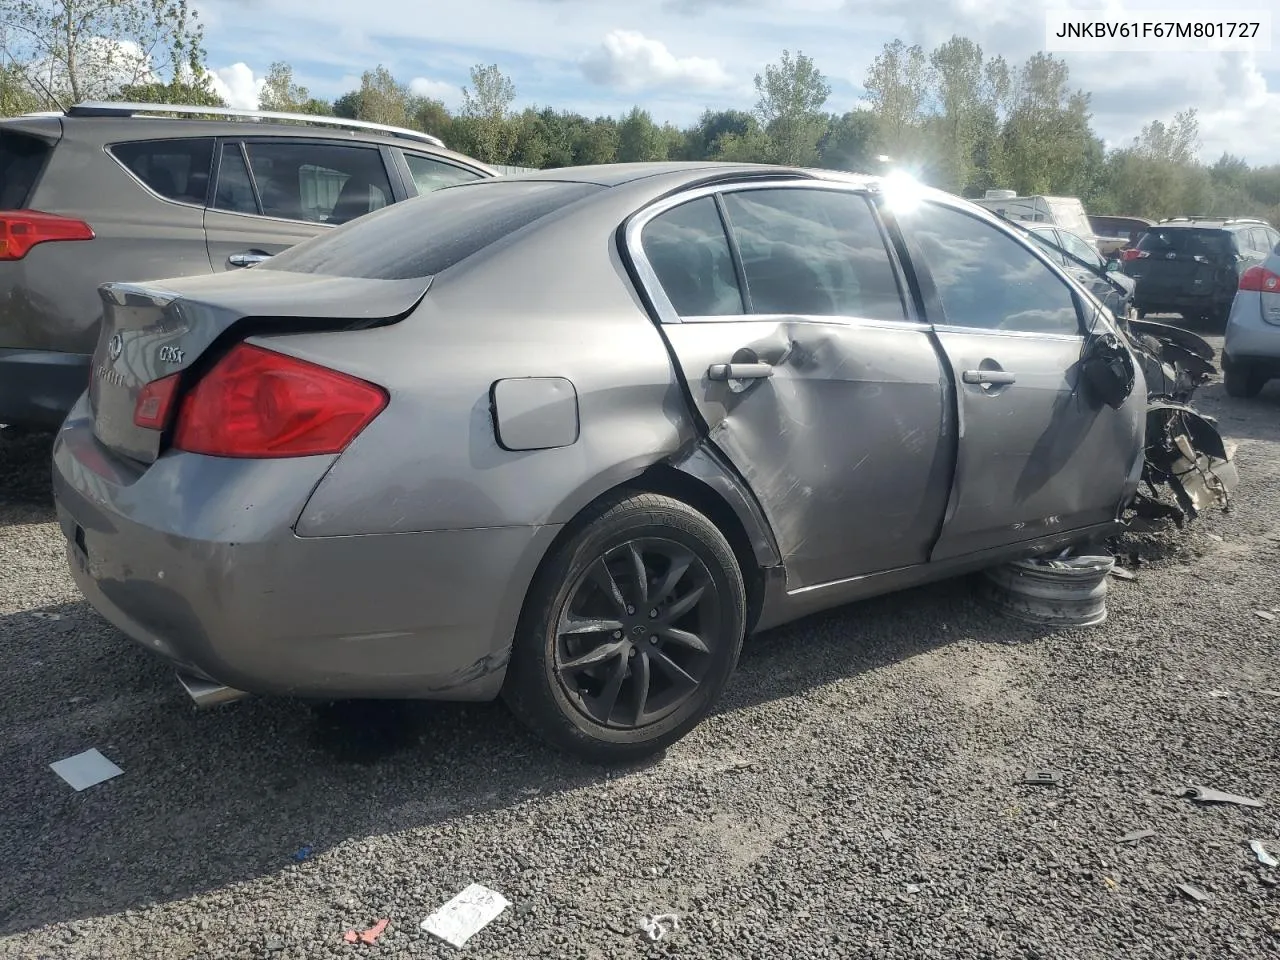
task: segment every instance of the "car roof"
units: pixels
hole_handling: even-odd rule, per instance
[[[391,146],[448,158],[493,174],[498,172],[474,158],[443,147],[437,138],[417,131],[339,118],[330,118],[256,111],[122,103],[92,103],[75,105],[65,112],[42,112],[0,120],[0,130],[8,128],[49,138],[66,137],[103,146],[123,141],[210,137],[297,138],[338,142],[354,142]],[[224,115],[216,119],[201,111],[205,109]]]
[[[1265,220],[1253,218],[1176,218],[1153,224],[1149,229],[1153,230],[1176,229],[1230,229],[1234,227],[1245,227],[1268,226]]]

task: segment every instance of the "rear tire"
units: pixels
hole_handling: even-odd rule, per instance
[[[733,550],[719,529],[701,513],[674,498],[648,493],[613,494],[576,521],[569,536],[544,563],[529,590],[516,635],[502,695],[512,712],[534,732],[562,751],[596,763],[627,763],[659,752],[686,735],[711,711],[737,664],[745,633],[746,601],[743,578]]]
[[[1247,365],[1234,364],[1224,368],[1223,375],[1224,385],[1226,393],[1233,398],[1246,399],[1254,399],[1261,391],[1269,378],[1260,371]]]

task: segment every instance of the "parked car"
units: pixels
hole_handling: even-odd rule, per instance
[[[1215,324],[1226,323],[1242,275],[1251,267],[1263,261],[1280,241],[1280,233],[1263,220],[1243,218],[1225,219],[1178,217],[1162,221],[1143,234],[1134,248],[1124,251],[1122,261],[1124,273],[1136,280],[1135,305],[1140,317],[1150,313],[1177,313],[1190,320],[1205,319]]]
[[[1058,227],[1085,238],[1092,245],[1096,245],[1091,224],[1081,200],[1075,197],[1035,196],[1018,196],[1014,190],[988,190],[983,198],[973,202],[1007,219],[1029,223],[1040,223]]]
[[[1252,398],[1258,395],[1269,380],[1280,377],[1280,253],[1274,250],[1263,262],[1243,272],[1227,324],[1222,361],[1225,389],[1230,396],[1241,398]]]
[[[663,162],[579,167],[458,184],[368,215],[240,273],[102,286],[105,319],[90,385],[54,439],[54,492],[72,574],[91,605],[137,642],[173,663],[198,702],[250,693],[326,698],[505,699],[519,717],[557,747],[606,762],[655,752],[683,736],[712,708],[732,673],[745,635],[850,601],[1052,550],[1119,530],[1146,477],[1144,442],[1158,423],[1152,463],[1178,483],[1189,422],[1197,450],[1217,433],[1164,385],[1153,421],[1143,373],[1176,367],[1125,336],[1099,303],[1014,228],[965,201],[912,183],[774,166]]]
[[[1097,251],[1104,256],[1110,258],[1118,254],[1121,250],[1135,246],[1142,233],[1156,225],[1156,221],[1139,217],[1088,215],[1092,233],[1097,239]]]
[[[445,149],[439,139],[420,132],[328,117],[164,105],[87,103],[61,113],[0,120],[0,425],[55,428],[87,385],[90,355],[97,341],[102,308],[97,289],[100,283],[215,273],[246,266],[362,214],[448,184],[496,175],[480,162]]]
[[[1117,317],[1128,319],[1133,312],[1132,304],[1136,283],[1122,273],[1120,260],[1105,260],[1088,241],[1065,230],[1045,224],[1025,224],[1029,236],[1043,247],[1049,255],[1092,293]]]

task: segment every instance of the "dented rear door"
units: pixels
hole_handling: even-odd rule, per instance
[[[771,524],[784,559],[789,589],[798,589],[923,562],[941,523],[953,464],[954,428],[946,406],[943,370],[927,329],[905,305],[896,266],[867,198],[854,190],[794,182],[706,190],[671,200],[631,225],[628,245],[660,319],[661,328],[709,436],[747,481]]]

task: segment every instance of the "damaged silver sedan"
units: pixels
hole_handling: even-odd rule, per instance
[[[74,577],[93,606],[133,639],[174,664],[197,699],[224,699],[245,692],[320,698],[505,699],[520,718],[557,747],[603,762],[651,754],[685,735],[711,710],[733,671],[745,636],[824,608],[1114,534],[1158,484],[1176,484],[1184,511],[1210,502],[1225,450],[1186,402],[1207,360],[1174,335],[1128,328],[1009,226],[971,204],[912,184],[769,166],[650,164],[562,169],[453,187],[368,215],[239,274],[102,288],[105,317],[90,388],[59,431],[54,454],[56,500]]]

